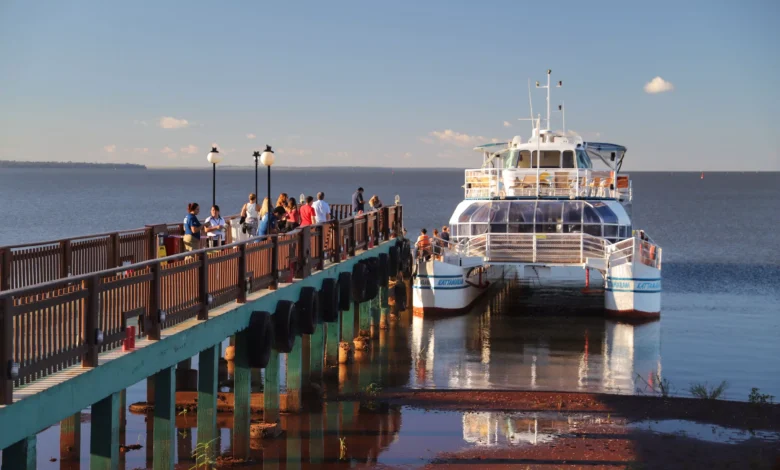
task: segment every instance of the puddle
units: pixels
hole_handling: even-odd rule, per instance
[[[764,431],[751,431],[733,428],[728,428],[716,425],[683,420],[647,420],[629,424],[628,428],[639,430],[690,438],[713,443],[738,444],[753,439],[764,441],[780,441],[780,432]]]

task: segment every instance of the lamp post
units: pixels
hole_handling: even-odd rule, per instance
[[[267,167],[267,189],[268,213],[267,215],[269,224],[272,216],[271,209],[272,211],[271,202],[271,167],[275,160],[274,153],[270,145],[266,145],[266,149],[261,153],[260,160],[263,165]],[[272,268],[272,272],[274,275],[274,279],[276,279],[276,274],[278,271],[278,250],[273,248],[271,262]],[[271,227],[269,226],[268,230],[270,234]]]
[[[222,161],[222,156],[219,152],[216,146],[213,146],[211,151],[207,156],[208,162],[212,164],[213,168],[212,177],[212,205],[216,205],[216,165]]]
[[[253,151],[253,156],[255,164],[255,193],[256,197],[259,197],[258,192],[258,167],[261,155],[259,151]]]

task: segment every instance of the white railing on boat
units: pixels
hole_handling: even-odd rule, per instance
[[[441,257],[445,262],[457,262],[457,258],[472,257],[482,258],[485,262],[502,263],[541,263],[555,265],[585,265],[588,259],[606,259],[609,267],[633,261],[635,255],[639,252],[639,261],[646,265],[660,269],[662,250],[647,237],[641,239],[639,235],[613,244],[603,238],[581,233],[551,233],[547,234],[533,233],[486,233],[454,241],[445,241],[435,237],[432,242],[434,254]]]
[[[465,199],[507,197],[555,197],[572,198],[605,198],[626,201],[632,201],[632,184],[628,175],[608,171],[584,169],[505,169],[486,168],[465,170]]]

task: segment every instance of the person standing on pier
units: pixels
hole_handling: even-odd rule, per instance
[[[364,189],[360,186],[352,196],[352,209],[353,215],[359,215],[364,209],[364,202],[363,195]]]
[[[298,208],[297,202],[295,198],[290,197],[288,200],[287,209],[287,213],[285,227],[285,231],[289,231],[293,230],[301,225],[301,218],[300,211]]]
[[[211,207],[211,214],[204,222],[205,227],[210,247],[218,247],[223,245],[225,241],[225,227],[226,223],[220,214],[220,210],[218,204]]]
[[[324,192],[318,192],[317,197],[318,200],[312,204],[312,209],[313,207],[315,213],[316,223],[322,223],[328,221],[331,217],[330,212],[330,208],[327,202],[324,201]]]
[[[184,233],[183,242],[184,240],[185,251],[192,251],[200,248],[200,240],[203,227],[197,216],[199,213],[199,205],[194,202],[188,204],[188,214],[185,218],[183,223],[184,227]]]
[[[267,212],[263,217],[260,222],[258,233],[259,236],[265,236],[277,233],[277,222],[287,213],[283,207],[275,207],[272,212]]]
[[[252,235],[256,233],[259,221],[259,214],[256,199],[257,201],[257,196],[252,192],[249,196],[249,202],[245,203],[241,210],[240,216],[245,229],[244,232]]]
[[[311,196],[307,196],[305,200],[307,202],[302,205],[299,211],[300,212],[301,226],[305,226],[312,225],[315,219],[315,212],[312,205],[314,198]]]
[[[377,195],[373,195],[370,199],[369,201],[369,205],[372,211],[375,211],[380,209],[384,206],[383,205],[381,201],[378,197]]]

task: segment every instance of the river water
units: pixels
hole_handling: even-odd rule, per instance
[[[632,173],[634,193],[634,228],[644,228],[664,249],[662,320],[641,325],[627,325],[599,317],[600,300],[573,291],[528,291],[511,287],[461,317],[436,320],[411,318],[407,329],[392,336],[394,354],[406,361],[391,381],[393,386],[419,388],[481,388],[598,391],[617,393],[645,393],[657,375],[668,381],[674,394],[686,395],[691,384],[728,382],[725,398],[746,401],[752,387],[780,398],[780,254],[777,221],[780,211],[780,176],[776,173],[707,173],[703,180],[698,173]],[[211,197],[211,172],[203,170],[0,170],[0,204],[7,223],[0,223],[0,246],[137,227],[156,222],[177,222],[184,217],[187,202],[196,201],[207,206]],[[324,191],[330,203],[346,203],[358,185],[390,204],[397,193],[404,205],[405,224],[410,233],[445,224],[462,196],[463,170],[347,169],[274,169],[272,186],[274,198],[282,191],[294,196]],[[254,187],[254,169],[219,169],[217,176],[217,200],[226,215],[238,212],[246,196]],[[40,435],[53,445],[39,444],[39,464],[56,454],[56,439],[44,436],[56,431],[56,426]],[[145,400],[144,385],[128,390],[128,402]],[[260,169],[261,194],[265,193],[265,172]]]

